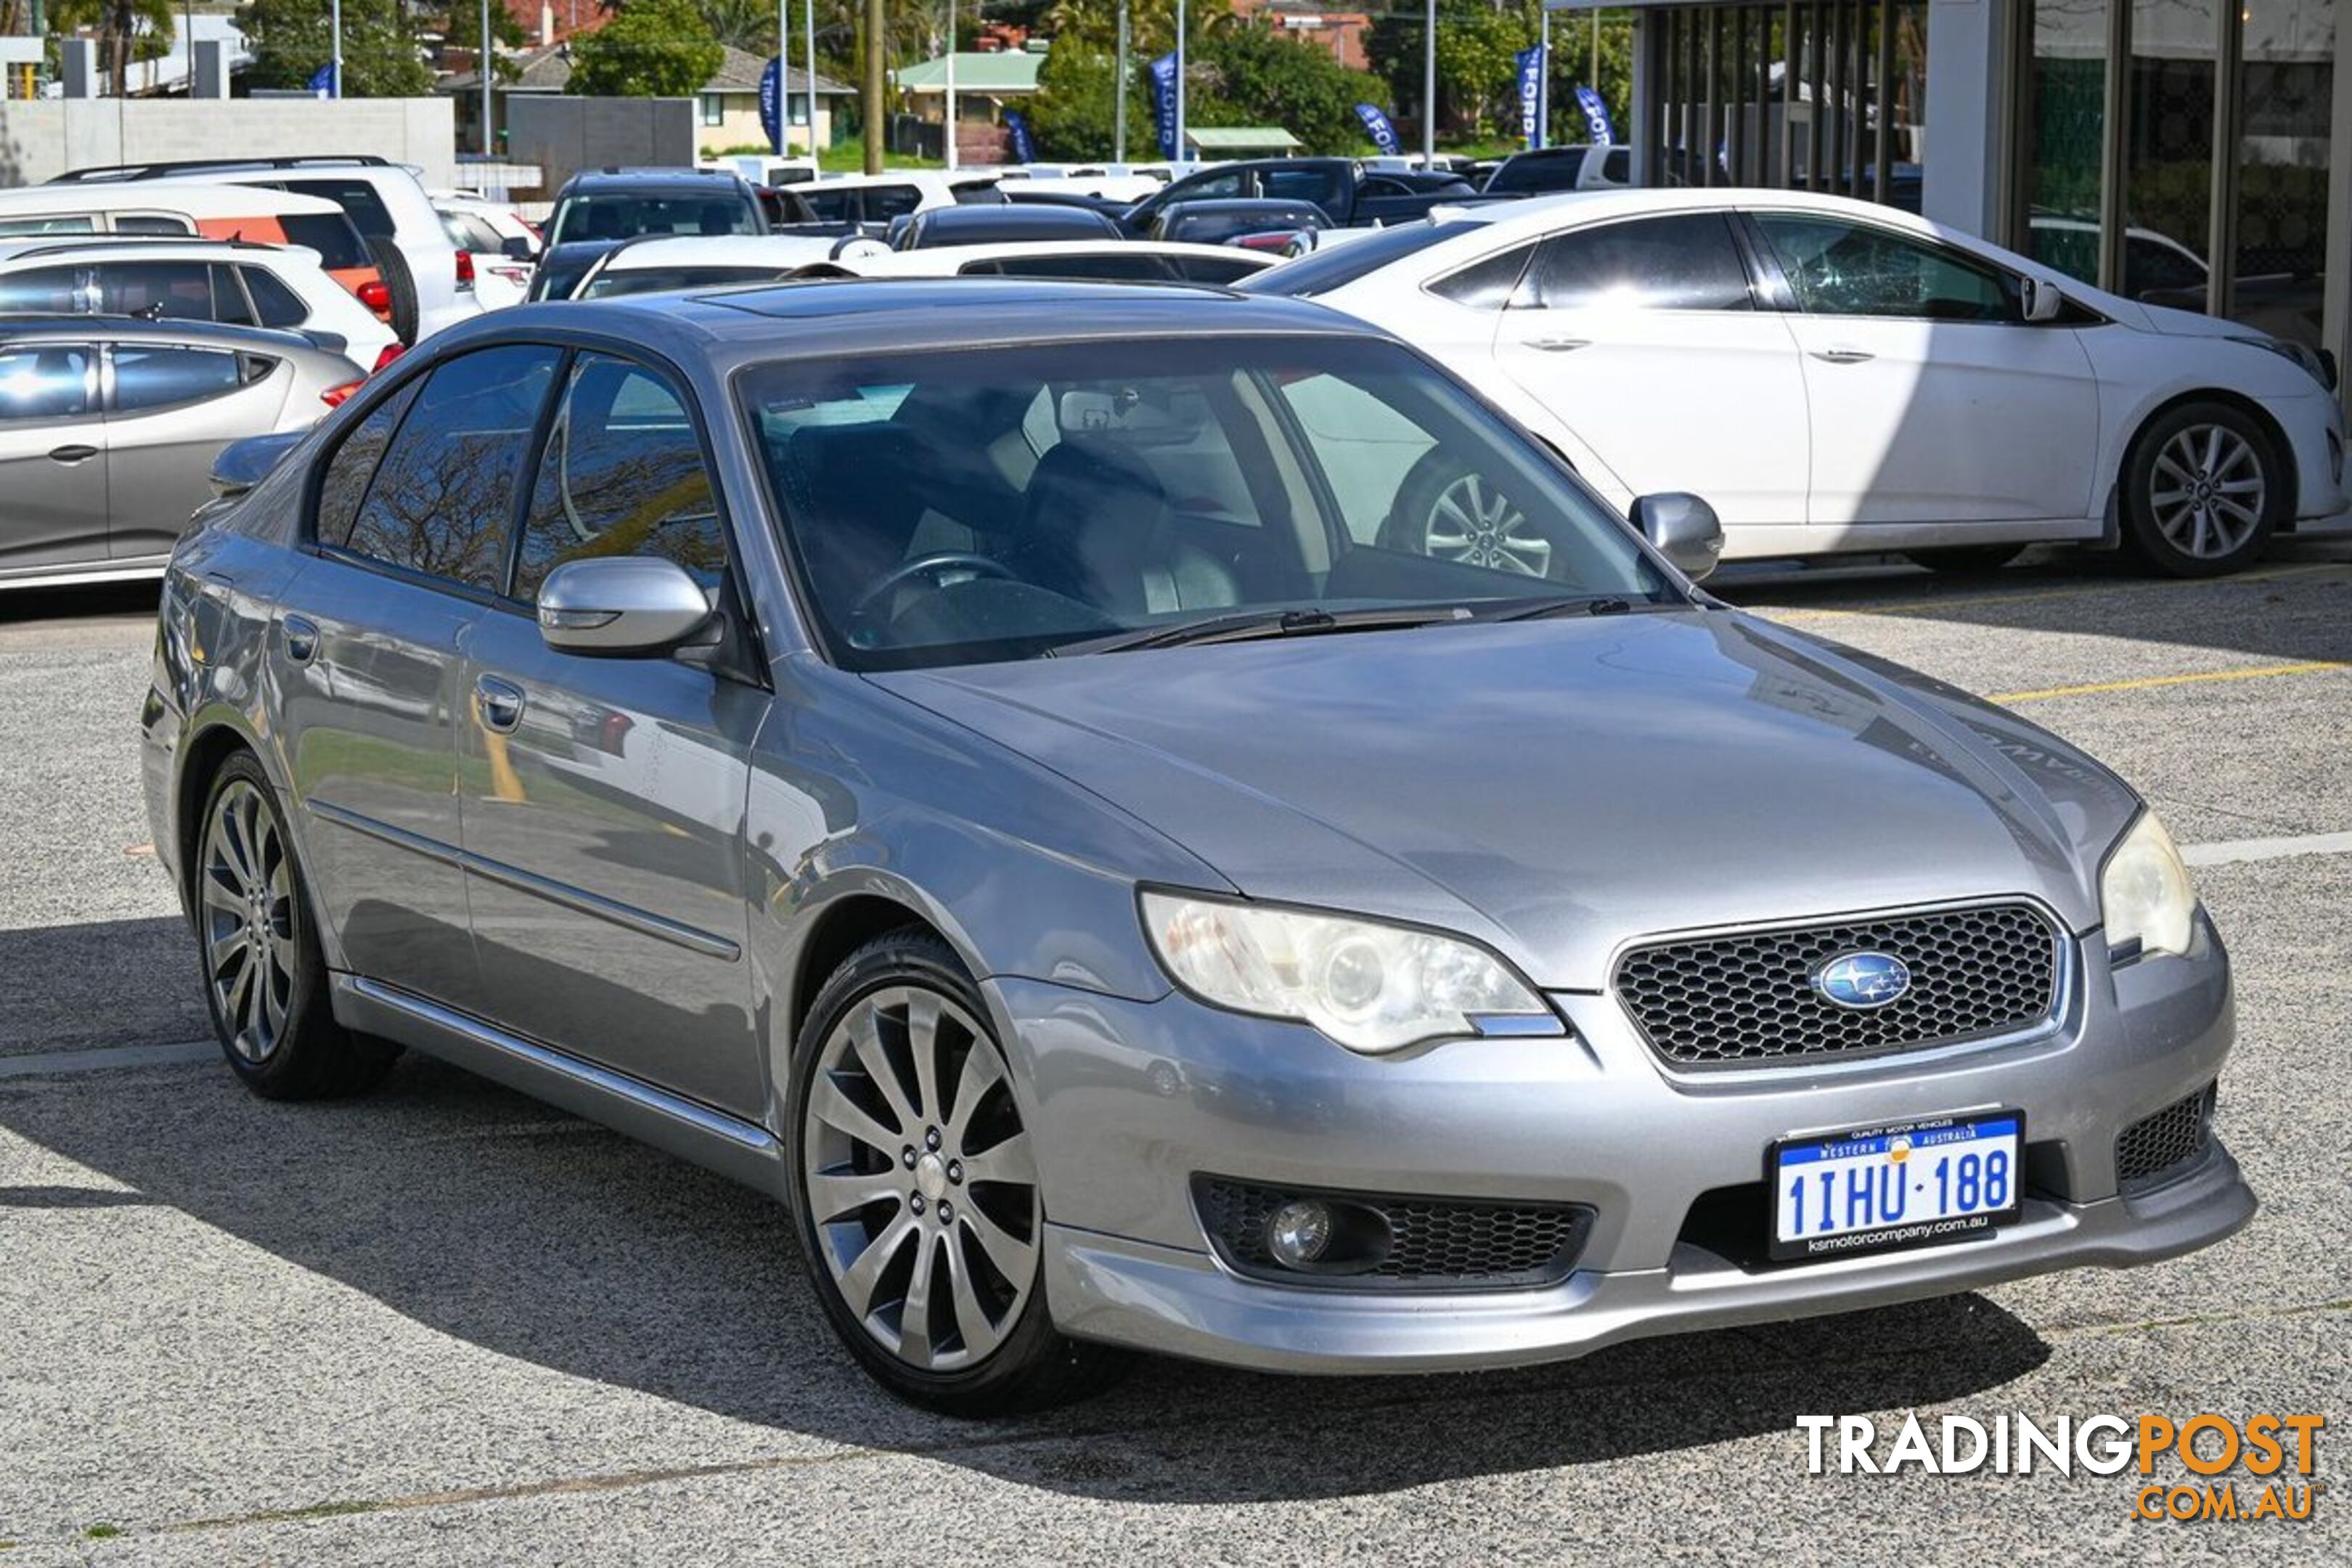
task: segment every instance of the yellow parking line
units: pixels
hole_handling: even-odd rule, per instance
[[[2056,687],[2038,689],[1989,694],[1988,701],[2012,704],[2070,697],[2136,690],[2191,684],[2242,680],[2352,668],[2352,661],[2303,661],[2301,662],[2211,671],[2196,672]]]
[[[2166,590],[2256,584],[2348,570],[2345,563],[2301,563],[2241,574],[2223,579],[2187,579],[2153,582],[2104,584],[2069,588],[1973,595],[1937,595],[1929,599],[1780,610],[1760,606],[1755,612],[1783,625],[1860,616],[1943,615],[1983,605],[2001,605],[2093,596],[2128,596]]]

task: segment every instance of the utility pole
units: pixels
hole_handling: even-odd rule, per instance
[[[1426,0],[1423,117],[1423,145],[1424,167],[1433,167],[1435,126],[1437,113],[1436,92],[1436,47],[1437,11],[1436,0]]]
[[[886,18],[883,0],[865,0],[865,56],[862,97],[864,111],[864,169],[870,175],[883,172],[885,147],[884,109],[885,89],[884,57]]]
[[[494,59],[491,41],[489,0],[481,0],[478,62],[480,78],[482,124],[482,152],[486,160],[495,157],[492,84],[494,74]]]
[[[1185,160],[1184,156],[1187,15],[1185,0],[1177,0],[1174,100],[1175,146],[1173,155],[1174,162],[1180,168]]]
[[[1129,0],[1119,0],[1118,10],[1116,80],[1114,114],[1115,134],[1115,160],[1124,165],[1128,157],[1128,103],[1130,34]]]
[[[814,20],[814,0],[804,0],[804,36],[810,158],[813,177],[819,170],[817,65]],[[779,94],[782,92],[782,72],[781,61],[788,53],[783,38],[780,37],[779,53],[780,62]]]
[[[778,132],[776,153],[779,156],[789,156],[789,119],[790,99],[788,77],[791,52],[790,0],[776,0],[779,37],[775,59],[777,71],[776,92]]]
[[[332,0],[331,14],[331,97],[340,100],[343,95],[343,61],[341,9],[341,0]]]
[[[958,167],[957,124],[957,100],[955,73],[956,47],[956,0],[947,0],[947,18],[944,126],[944,160],[947,169],[953,170]]]

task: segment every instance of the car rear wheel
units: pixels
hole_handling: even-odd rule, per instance
[[[240,752],[226,763],[211,784],[191,868],[196,930],[209,1014],[230,1065],[250,1089],[269,1099],[328,1099],[360,1092],[379,1082],[398,1055],[398,1046],[343,1030],[331,1015],[324,959],[310,913],[307,886],[278,804],[259,764]]]
[[[1381,542],[1382,547],[1444,561],[1539,577],[1549,575],[1554,550],[1552,541],[1532,525],[1518,503],[1489,476],[1465,468],[1441,447],[1424,455],[1406,474]]]
[[[2284,466],[2266,431],[2251,415],[2226,404],[2199,402],[2171,409],[2148,425],[2135,443],[2126,465],[2124,501],[2125,541],[2134,554],[2158,573],[2178,577],[2210,576],[2242,569],[2259,557],[2282,520],[2288,502]]]
[[[897,1395],[953,1415],[987,1415],[1055,1404],[1103,1387],[1117,1365],[1112,1352],[1066,1340],[1054,1330],[1043,1296],[1044,1212],[1033,1146],[982,999],[944,942],[910,929],[879,937],[856,952],[818,994],[796,1045],[788,1115],[794,1134],[792,1201],[811,1279],[828,1318],[857,1361]]]

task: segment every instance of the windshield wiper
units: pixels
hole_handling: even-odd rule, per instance
[[[1580,612],[1597,616],[1626,613],[1633,607],[1633,602],[1622,596],[1588,595],[1540,600],[1530,604],[1510,605],[1477,617],[1483,621],[1502,622],[1543,618]]]
[[[1340,611],[1298,608],[1237,613],[1162,626],[1139,628],[1060,645],[1046,651],[1045,657],[1068,657],[1129,650],[1414,626],[1474,619],[1472,613],[1464,606],[1423,605]]]

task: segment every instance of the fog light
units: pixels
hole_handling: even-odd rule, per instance
[[[1297,1200],[1283,1205],[1267,1220],[1265,1232],[1268,1251],[1275,1260],[1286,1268],[1304,1268],[1321,1259],[1332,1238],[1333,1218],[1330,1209],[1320,1201]]]

